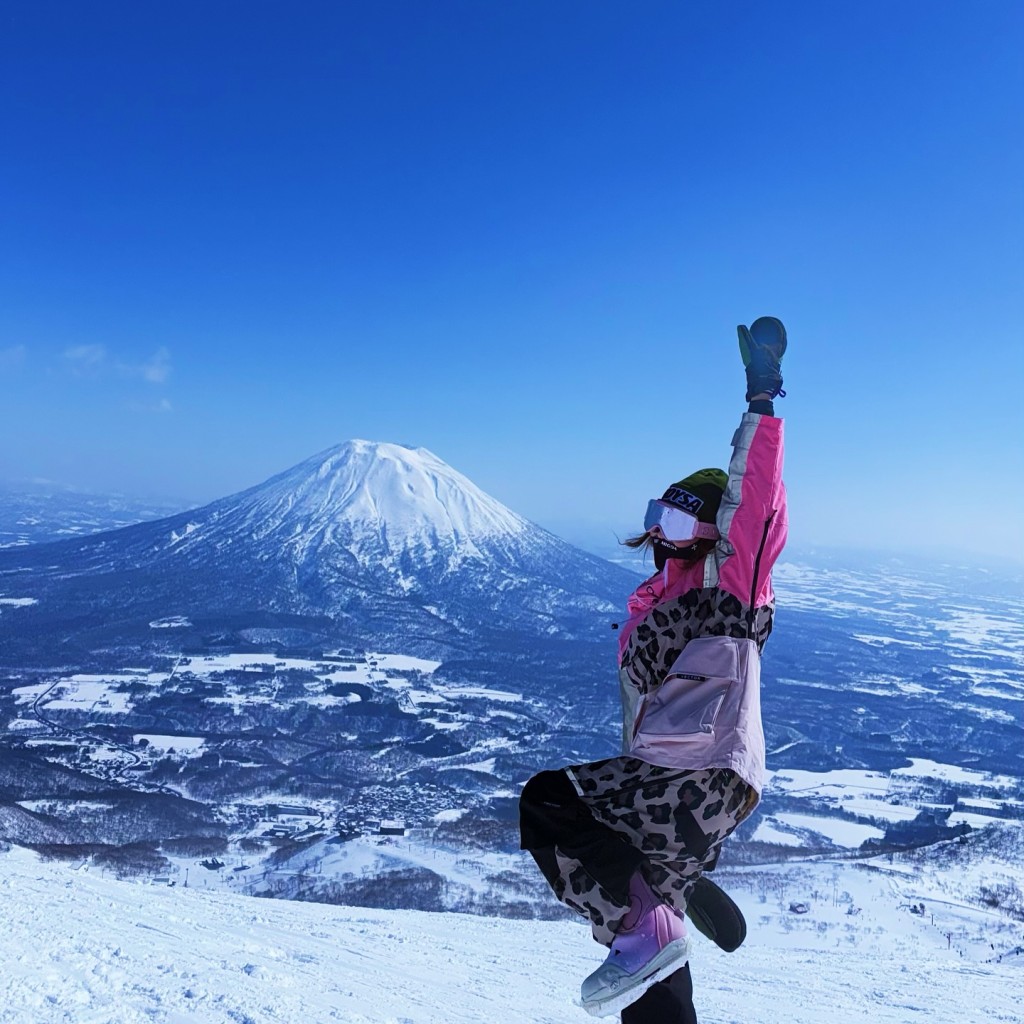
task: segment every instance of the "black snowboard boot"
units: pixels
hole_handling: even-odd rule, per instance
[[[686,913],[696,929],[727,952],[733,952],[742,944],[746,936],[746,923],[741,911],[728,895],[710,879],[702,875],[697,881],[689,896]]]

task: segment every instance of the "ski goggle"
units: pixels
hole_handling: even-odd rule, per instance
[[[657,530],[659,535],[671,543],[679,543],[701,539],[717,540],[721,535],[715,525],[700,522],[695,516],[658,499],[652,499],[648,505],[644,523],[645,531],[650,532]]]

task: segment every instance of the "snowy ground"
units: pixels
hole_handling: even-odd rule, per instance
[[[571,922],[540,923],[407,911],[381,911],[255,899],[227,894],[114,881],[89,872],[40,863],[28,852],[16,850],[0,857],[0,1022],[100,1024],[293,1024],[333,1021],[348,1024],[578,1024],[591,1019],[571,1003],[579,982],[601,959],[584,928]],[[984,915],[957,908],[965,918],[961,950],[947,943],[943,924],[898,908],[897,876],[826,863],[809,867],[805,876],[787,875],[788,893],[757,894],[758,872],[735,890],[751,922],[751,936],[739,952],[727,956],[697,937],[693,966],[701,1024],[839,1024],[843,1022],[957,1024],[1021,1021],[1020,995],[1024,988],[1024,957],[1006,957],[1003,963],[984,963],[988,935],[1005,945],[1019,928],[994,917],[986,934]],[[809,913],[795,918],[786,908],[788,899],[814,892]]]

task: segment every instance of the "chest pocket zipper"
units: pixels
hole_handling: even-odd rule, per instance
[[[712,677],[694,674],[674,674],[666,679],[648,702],[635,731],[650,737],[713,734],[717,718],[733,680],[725,677]]]

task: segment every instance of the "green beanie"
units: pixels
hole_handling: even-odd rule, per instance
[[[715,468],[706,468],[693,473],[668,487],[661,500],[696,516],[699,522],[714,524],[728,478],[725,471]]]

